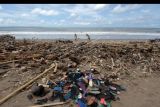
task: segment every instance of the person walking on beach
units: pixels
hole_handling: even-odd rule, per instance
[[[75,40],[77,40],[77,34],[74,35]]]
[[[89,41],[90,39],[90,37],[87,33],[86,35],[88,39]]]

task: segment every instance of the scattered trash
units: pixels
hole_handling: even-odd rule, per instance
[[[51,85],[47,87],[46,87],[43,85],[38,85],[38,83],[35,85],[33,85],[29,95],[28,94],[28,99],[32,100],[33,96],[37,97],[41,97],[40,98],[36,98],[34,104],[43,104],[47,102],[49,100],[53,101],[59,98],[59,100],[63,102],[71,99],[75,101],[75,105],[78,105],[78,107],[86,107],[96,104],[97,106],[94,105],[94,107],[98,107],[98,102],[97,102],[98,100],[100,104],[106,106],[104,107],[109,107],[107,102],[114,100],[115,102],[119,97],[116,96],[121,92],[119,91],[125,91],[127,90],[123,87],[117,84],[113,83],[109,81],[108,80],[106,84],[106,79],[108,78],[104,78],[98,79],[94,78],[95,76],[93,72],[94,71],[93,69],[87,70],[90,73],[85,73],[83,72],[78,68],[74,70],[70,70],[71,66],[69,65],[68,67],[69,69],[66,74],[66,78],[64,78],[59,81],[54,82],[50,81],[47,83],[46,77],[42,79],[43,83],[46,83],[46,85]],[[101,81],[101,82],[97,84],[97,81]],[[84,79],[87,79],[87,81],[84,81]],[[68,86],[70,87],[66,88],[64,87]],[[45,91],[48,90],[48,92]]]

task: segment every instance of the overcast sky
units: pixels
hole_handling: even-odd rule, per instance
[[[156,27],[160,28],[160,4],[0,4],[0,26],[35,26],[54,27]]]

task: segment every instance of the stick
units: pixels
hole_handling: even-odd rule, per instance
[[[48,72],[55,66],[54,72],[56,72],[57,68],[57,63],[55,64],[51,64],[51,67],[47,69],[42,73],[28,82],[17,89],[18,90],[13,91],[13,92],[2,99],[0,101],[0,105],[6,101],[20,91],[32,83],[36,80],[41,77]]]
[[[15,69],[15,60],[13,60],[13,69]]]
[[[112,70],[115,65],[113,58],[111,58],[112,64]]]
[[[21,60],[22,59],[18,60],[15,60],[3,62],[0,63],[0,65],[11,63],[13,62],[17,62]]]
[[[69,101],[63,102],[59,102],[46,104],[40,105],[28,106],[31,107],[46,107],[53,106],[62,105],[70,102],[70,99]]]
[[[31,83],[29,86],[24,89],[29,89],[32,85]],[[51,73],[56,73],[56,70],[55,70]],[[50,82],[54,83],[54,81],[52,81]],[[56,84],[56,83],[55,82],[55,84]]]

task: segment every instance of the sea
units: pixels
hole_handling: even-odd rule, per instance
[[[160,39],[160,28],[122,28],[100,27],[88,28],[90,27],[84,28],[86,27],[0,27],[0,35],[9,34],[15,36],[16,39],[66,39],[70,40],[74,39],[74,35],[77,34],[78,39],[87,39],[87,38],[86,34],[90,35],[90,38],[96,40],[103,40],[107,39],[112,40],[139,40],[156,39]]]

